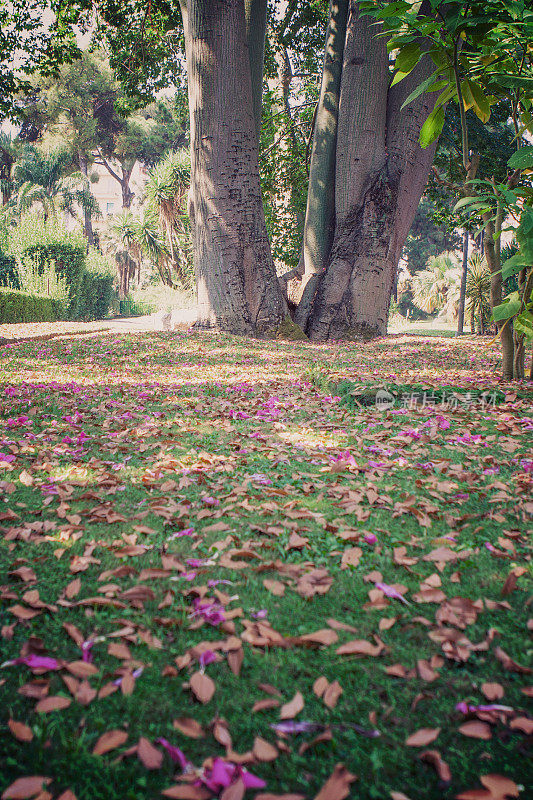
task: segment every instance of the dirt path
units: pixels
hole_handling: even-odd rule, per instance
[[[38,338],[56,338],[64,336],[80,335],[103,332],[127,333],[169,329],[163,325],[163,315],[160,313],[141,317],[125,318],[117,318],[87,322],[56,321],[55,322],[0,324],[0,345],[19,340]],[[194,310],[185,309],[176,312],[172,319],[172,328],[186,329],[194,323],[196,316]]]

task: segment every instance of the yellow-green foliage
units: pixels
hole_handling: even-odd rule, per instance
[[[0,287],[0,324],[51,321],[61,319],[64,307],[60,301],[47,297],[32,295],[16,290]]]

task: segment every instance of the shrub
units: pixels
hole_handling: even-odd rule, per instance
[[[64,309],[66,309],[69,301],[69,291],[67,279],[57,274],[54,261],[46,262],[45,268],[41,267],[36,259],[28,255],[18,260],[17,267],[20,289],[26,293],[35,296],[47,297],[61,302]]]
[[[0,251],[0,286],[16,289],[20,289],[20,282],[15,258]]]
[[[16,262],[20,277],[19,285],[33,294],[45,294],[57,298],[58,291],[64,287],[68,293],[65,316],[69,319],[96,319],[105,317],[113,299],[115,270],[108,260],[91,247],[88,253],[86,241],[81,233],[68,231],[56,220],[45,221],[33,214],[26,214],[21,217],[20,222],[10,233],[9,249]],[[30,288],[26,284],[28,271],[26,265],[28,257],[35,266],[41,280],[33,276],[33,284]],[[46,290],[53,286],[54,292]]]
[[[48,297],[38,296],[15,290],[0,287],[0,323],[21,323],[51,321],[55,321],[62,318],[63,305],[60,301]]]

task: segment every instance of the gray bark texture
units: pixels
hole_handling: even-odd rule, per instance
[[[294,320],[304,329],[307,324],[319,278],[327,264],[335,229],[335,175],[337,132],[339,108],[339,101],[348,9],[348,0],[330,0],[329,21],[326,36],[322,79],[313,135],[309,173],[309,182],[303,242],[303,261],[304,271],[301,285],[300,300]]]
[[[423,59],[408,77],[391,88],[385,39],[376,36],[377,29],[371,18],[359,15],[359,3],[350,0],[341,81],[335,167],[335,232],[327,267],[320,277],[306,328],[309,337],[317,340],[370,338],[385,334],[393,282],[402,248],[411,225],[433,161],[436,144],[423,150],[417,142],[421,125],[431,111],[437,95],[424,94],[404,109],[400,109],[408,94],[433,71],[434,67],[429,58]]]
[[[185,34],[191,128],[191,182],[189,205],[198,296],[198,327],[215,327],[243,335],[269,335],[287,316],[287,306],[276,275],[266,231],[259,179],[256,125],[253,106],[249,53],[247,44],[244,0],[182,0]]]
[[[246,39],[248,44],[251,80],[253,110],[258,140],[261,126],[264,59],[266,29],[267,23],[267,0],[245,0]]]

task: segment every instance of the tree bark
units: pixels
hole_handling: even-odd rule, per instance
[[[469,236],[468,232],[465,228],[463,232],[462,255],[462,266],[458,314],[457,336],[463,335],[465,307],[466,287],[468,267]]]
[[[266,231],[259,179],[256,125],[253,109],[249,53],[247,48],[244,0],[181,0],[185,33],[191,132],[191,185],[189,197],[189,212],[193,235],[193,248],[198,294],[198,327],[219,327],[237,334],[269,335],[287,316],[287,307],[274,268]]]
[[[501,270],[501,261],[498,243],[499,237],[495,240],[495,225],[489,214],[483,216],[486,223],[484,243],[485,249],[485,257],[491,273],[491,305],[493,309],[502,302],[502,288],[503,282]],[[514,341],[512,320],[498,321],[496,325],[500,337],[502,349],[502,375],[504,379],[512,380],[514,367]]]
[[[273,223],[270,230],[271,245],[277,267],[287,268],[288,264],[283,262],[283,258],[276,259],[276,255],[283,252],[287,234],[300,242],[304,227],[304,214],[300,196],[301,188],[298,184],[298,176],[292,165],[298,162],[298,143],[293,127],[289,100],[291,84],[293,77],[291,64],[285,43],[276,23],[269,27],[269,41],[276,66],[276,77],[268,79],[268,86],[272,93],[272,111],[277,120],[277,151],[280,155],[275,194],[272,199],[272,211]]]
[[[326,35],[322,79],[313,135],[309,172],[309,182],[303,240],[303,275],[300,290],[300,300],[294,319],[302,328],[306,328],[319,278],[327,264],[334,234],[335,222],[335,172],[337,133],[341,80],[349,0],[330,0],[328,29]]]
[[[252,102],[258,142],[261,127],[263,78],[265,43],[267,20],[267,0],[245,0],[246,37],[248,44],[251,80]]]
[[[389,64],[384,38],[376,36],[377,30],[371,19],[360,15],[358,2],[350,1],[341,84],[336,154],[335,193],[335,233],[328,266],[320,278],[307,328],[310,337],[317,340],[370,338],[385,334],[393,282],[402,248],[411,225],[431,167],[436,144],[423,150],[418,143],[420,127],[434,106],[437,94],[423,94],[402,111],[401,106],[406,98],[435,68],[428,56],[424,58],[407,78],[389,89]]]

